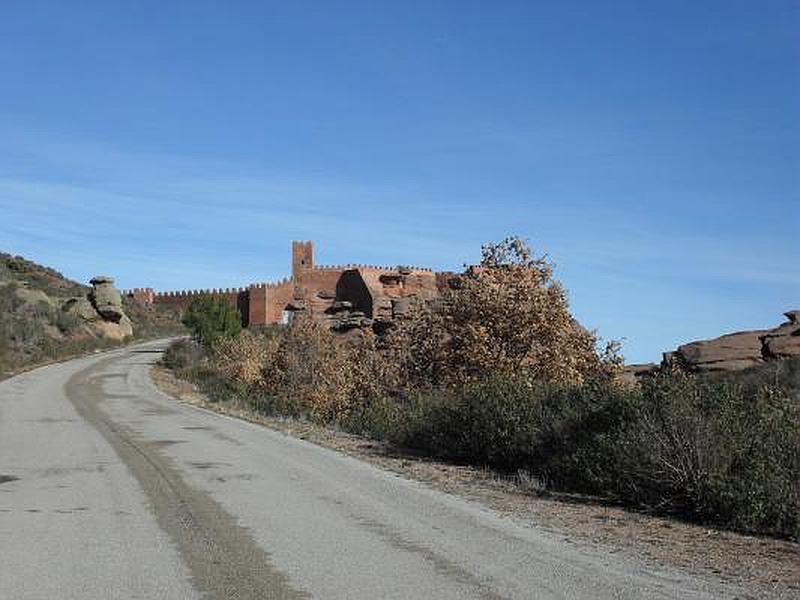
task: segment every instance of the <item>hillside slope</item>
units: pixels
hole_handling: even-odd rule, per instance
[[[183,333],[178,315],[167,307],[145,308],[123,298],[118,311],[124,321],[101,315],[92,302],[93,289],[65,277],[57,271],[20,257],[0,252],[0,379],[25,367],[98,349],[109,348],[136,339],[144,339]]]

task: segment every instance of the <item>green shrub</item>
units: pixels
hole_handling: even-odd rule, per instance
[[[359,407],[355,408],[338,420],[338,424],[341,428],[354,434],[368,436],[380,440],[399,439],[398,432],[404,431],[407,424],[406,420],[407,414],[403,412],[397,402],[385,396],[377,396],[370,399]]]
[[[640,388],[626,389],[598,382],[581,385],[533,385],[510,378],[494,377],[457,391],[450,389],[434,389],[414,395],[402,402],[381,400],[355,414],[344,424],[347,429],[439,457],[514,472],[523,469],[556,490],[599,494],[631,506],[736,530],[800,538],[800,408],[786,379],[783,386],[743,385],[738,374],[731,378],[663,377],[644,383]],[[795,373],[795,365],[783,365],[786,374]],[[744,378],[751,382],[756,373]]]
[[[418,395],[406,403],[401,427],[394,432],[392,440],[402,445],[423,449],[441,456],[515,471],[521,468],[530,469],[538,475],[561,486],[567,485],[593,491],[598,485],[598,477],[593,473],[604,463],[608,438],[622,430],[628,420],[633,419],[632,400],[628,391],[590,383],[577,386],[549,384],[532,384],[507,377],[494,377],[464,388],[461,392],[433,390]]]
[[[194,299],[187,308],[182,321],[184,325],[190,329],[196,339],[207,347],[211,347],[220,339],[237,337],[241,331],[241,316],[238,310],[223,299],[205,295]]]
[[[614,444],[617,468],[608,486],[626,502],[738,530],[800,537],[800,404],[784,389],[773,386],[747,387],[737,382],[734,375],[733,380],[686,377],[662,377],[643,385],[637,418]]]

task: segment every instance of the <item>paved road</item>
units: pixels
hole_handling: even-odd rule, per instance
[[[179,404],[157,391],[149,379],[149,368],[165,344],[157,342],[46,367],[0,382],[0,599],[209,599],[316,598],[322,599],[613,598],[735,598],[737,591],[676,572],[654,571],[631,559],[570,543],[555,534],[513,522],[475,504],[443,494],[361,462],[274,431]]]

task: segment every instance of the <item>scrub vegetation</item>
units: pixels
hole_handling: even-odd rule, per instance
[[[216,402],[237,404],[257,413],[308,419],[436,457],[511,473],[527,472],[542,489],[595,495],[626,506],[738,531],[800,539],[800,360],[777,361],[749,371],[725,375],[664,374],[632,385],[620,379],[622,362],[614,342],[601,347],[595,334],[582,328],[570,315],[565,290],[552,276],[552,267],[515,237],[484,247],[482,264],[467,269],[457,285],[436,302],[418,304],[388,335],[346,339],[309,320],[300,319],[291,327],[229,333],[201,343],[185,340],[174,344],[164,356],[165,365],[196,384]]]

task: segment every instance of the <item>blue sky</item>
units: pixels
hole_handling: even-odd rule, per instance
[[[97,273],[113,274],[122,288],[149,285],[161,289],[234,286],[286,276],[291,239],[315,239],[318,262],[413,263],[445,270],[478,260],[481,243],[517,233],[553,259],[578,319],[607,338],[625,338],[624,351],[630,362],[653,360],[680,342],[779,323],[782,311],[800,306],[800,5],[796,1],[460,2],[40,2],[28,0],[0,5],[0,249],[27,256],[82,281]]]

